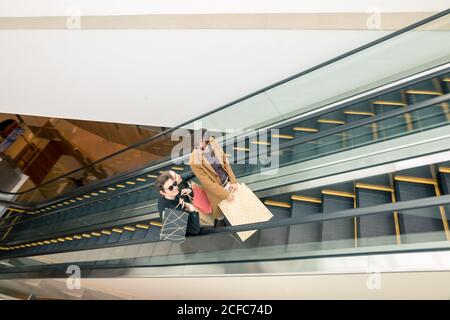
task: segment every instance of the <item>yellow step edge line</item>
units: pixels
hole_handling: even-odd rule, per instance
[[[389,192],[393,192],[394,190],[393,188],[385,186],[379,185],[375,185],[363,183],[356,183],[355,187],[358,188],[368,189],[373,190],[384,191]]]
[[[450,82],[450,78],[449,78],[445,77],[447,78],[442,79],[443,82]]]
[[[107,235],[111,235],[111,231],[106,230],[102,230],[101,233]]]
[[[123,233],[123,230],[118,228],[113,228],[112,231],[118,233]]]
[[[345,124],[345,122],[340,120],[328,119],[318,119],[320,120],[316,120],[320,123],[339,124]]]
[[[98,237],[101,236],[101,233],[97,232],[91,232],[91,234]]]
[[[89,238],[91,238],[91,235],[89,234],[84,233],[83,235],[82,233],[82,237]]]
[[[446,173],[450,173],[450,167],[439,167],[439,172]]]
[[[322,194],[338,196],[346,197],[351,198],[355,198],[355,194],[351,193],[352,192],[347,192],[335,190],[328,189],[324,189],[320,191],[322,192]]]
[[[147,177],[152,178],[157,178],[157,176],[156,175],[148,174]]]
[[[314,128],[304,127],[294,127],[293,130],[296,131],[311,132],[318,132],[319,130]]]
[[[343,112],[346,114],[357,115],[359,115],[374,116],[375,114],[371,112],[358,111],[348,110]]]
[[[159,222],[154,221],[150,221],[150,225],[152,225],[160,227],[163,225]]]
[[[284,139],[294,139],[294,136],[285,134],[273,134],[272,137]]]
[[[143,182],[148,181],[146,179],[142,178],[136,178],[137,181]]]
[[[291,208],[291,205],[289,203],[277,201],[271,200],[266,200],[265,199],[264,204],[274,206],[286,208]]]
[[[8,208],[8,210],[21,213],[24,212],[26,211],[24,210],[12,208]]]
[[[293,195],[292,194],[291,199],[297,201],[302,201],[316,203],[322,203],[321,199],[319,198],[309,197],[305,196]]]
[[[406,90],[406,93],[409,94],[413,94],[430,95],[442,95],[442,93],[434,91],[424,90]]]
[[[126,184],[133,185],[137,184],[136,183],[132,181],[127,181]]]
[[[396,175],[395,177],[394,175],[394,180],[399,181],[417,183],[424,184],[437,185],[437,181],[434,180],[429,178],[414,177],[410,176],[406,176]]]
[[[388,101],[380,100],[378,101],[374,101],[373,104],[377,105],[381,105],[398,106],[407,106],[407,104],[405,103],[393,101]]]
[[[136,229],[132,227],[128,226],[125,226],[123,229],[125,230],[134,232]]]
[[[170,168],[173,170],[183,171],[185,169],[182,167],[174,166]]]
[[[234,150],[241,151],[250,151],[250,149],[248,148],[237,147],[233,147]]]
[[[262,141],[258,141],[254,140],[256,141],[251,141],[252,144],[263,145],[268,145],[272,144],[270,142]]]
[[[149,229],[149,226],[147,225],[141,224],[137,224],[136,227],[138,228],[145,229]]]
[[[81,240],[83,238],[81,237],[82,236],[76,235],[72,237],[75,239]]]
[[[74,240],[73,239],[73,237],[70,237],[68,236],[64,238],[67,240],[70,241]]]
[[[125,188],[126,186],[121,184],[117,184],[119,185],[115,185],[120,188]]]

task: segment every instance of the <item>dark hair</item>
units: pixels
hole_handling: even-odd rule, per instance
[[[165,171],[158,176],[155,182],[155,188],[159,191],[164,191],[164,185],[169,179],[173,179],[173,177],[170,173],[169,171]]]

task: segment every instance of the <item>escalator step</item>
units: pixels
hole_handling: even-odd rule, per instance
[[[292,244],[295,243],[310,243],[311,245],[320,244],[321,238],[321,231],[322,227],[321,223],[310,223],[306,224],[296,225],[289,227],[289,232],[288,243]],[[322,208],[321,200],[308,197],[293,196],[292,203],[291,217],[306,217],[312,215],[321,214]]]
[[[259,231],[259,246],[285,245],[287,242],[288,231],[288,227],[280,227],[276,228],[272,228]],[[276,220],[282,218],[288,218],[290,214],[290,208],[287,208],[279,206],[271,205],[267,205],[267,204],[272,202],[265,201],[264,203],[266,204],[268,209],[270,210],[273,215],[272,219],[270,221]],[[285,205],[285,203],[281,202],[277,205]],[[271,203],[277,204],[277,202],[273,202]]]
[[[120,242],[124,241],[128,241],[132,239],[133,235],[133,232],[131,231],[123,230],[123,232],[120,237],[119,240]]]
[[[450,167],[446,167],[442,166],[440,167],[439,168],[439,180],[441,189],[444,195],[445,194],[450,194]]]
[[[137,227],[135,232],[133,234],[131,240],[138,240],[143,239],[145,238],[147,233],[149,230],[150,229],[145,229]]]
[[[121,233],[113,232],[112,232],[108,239],[107,243],[112,243],[117,242],[119,241],[122,234]]]
[[[396,243],[396,237],[394,213],[381,213],[383,214],[378,214],[367,216],[357,218],[358,228],[358,247],[363,246],[383,245],[394,244]],[[357,183],[356,193],[357,199],[357,207],[368,207],[392,202],[392,193],[388,191],[360,188]],[[370,187],[374,188],[375,186],[371,185]]]
[[[445,234],[443,231],[443,225],[439,208],[437,207],[430,207],[421,209],[409,210],[405,212],[399,212],[400,228],[402,236],[402,242],[406,243],[428,241],[438,241],[446,239]],[[404,201],[418,199],[426,197],[432,197],[436,195],[434,185],[430,184],[403,181],[399,181],[397,175],[395,180],[397,199],[399,201]]]
[[[337,220],[325,221],[322,224],[322,243],[322,248],[326,249],[345,248],[354,247],[355,242],[354,235],[354,218],[346,218]],[[325,214],[354,208],[354,200],[352,197],[340,196],[328,194],[323,194],[322,211]]]

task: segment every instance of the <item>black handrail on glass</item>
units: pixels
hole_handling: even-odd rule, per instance
[[[397,117],[406,113],[410,113],[430,106],[439,104],[450,100],[450,93],[444,95],[429,99],[397,109],[390,110],[374,116],[362,119],[333,128],[328,129],[311,135],[299,138],[295,140],[285,142],[280,144],[273,149],[272,152],[276,152],[283,149],[304,143],[310,141],[319,139],[356,128],[366,126],[373,123],[394,117]],[[0,230],[31,221],[54,214],[61,211],[55,211],[33,217],[25,221],[20,221],[2,226],[0,226]],[[74,208],[81,206],[108,198],[106,194],[104,197],[99,197],[94,200],[76,205],[70,208]],[[124,193],[128,192],[132,192],[153,186],[154,181],[143,186],[137,187],[130,191],[124,191]],[[115,197],[120,195],[114,195]]]
[[[183,127],[195,121],[222,110],[226,108],[248,99],[268,90],[305,75],[340,60],[383,42],[421,26],[446,15],[450,13],[450,9],[448,9],[443,11],[387,35],[381,38],[368,43],[320,64],[282,80],[264,88],[247,95],[201,115],[183,123],[173,128],[164,131],[156,135],[143,140],[116,152],[95,161],[83,167],[79,168],[48,181],[40,185],[21,192],[9,192],[0,190],[0,194],[15,195],[21,195],[34,190],[38,189],[43,186],[75,173],[91,167],[117,155],[156,139]],[[136,171],[124,173],[127,174],[132,174],[139,170],[134,170]]]
[[[413,209],[418,209],[441,206],[450,204],[450,195],[444,195],[442,196],[430,197],[412,200],[383,204],[360,208],[356,208],[332,212],[322,215],[318,215],[284,218],[271,221],[261,222],[227,227],[203,229],[200,235],[207,235],[225,233],[231,233],[256,230],[262,230],[283,227],[288,227],[296,225],[315,223],[348,218],[360,217],[378,214],[396,212],[402,212],[402,214],[415,214]],[[82,251],[102,248],[119,247],[128,246],[138,244],[150,243],[149,241],[141,240],[131,240],[124,243],[107,243],[100,245],[95,245],[87,246],[81,249],[75,249],[61,250],[58,252],[69,252]],[[12,257],[19,257],[22,255],[19,254]],[[11,256],[6,254],[3,256]]]

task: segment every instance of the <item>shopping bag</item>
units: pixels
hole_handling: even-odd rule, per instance
[[[174,209],[166,208],[162,215],[162,224],[160,234],[160,239],[174,242],[181,243],[185,241],[186,235],[187,226],[189,215],[187,212],[179,210]]]
[[[200,185],[194,184],[192,185],[193,195],[193,206],[197,208],[199,212],[206,214],[211,214],[212,210],[212,208],[211,203],[210,203],[206,193]]]
[[[205,214],[201,212],[199,212],[200,224],[202,226],[214,226],[214,217],[210,214]]]
[[[259,199],[245,184],[241,183],[234,192],[234,200],[230,201],[224,200],[219,203],[219,207],[227,219],[229,223],[233,226],[268,221],[274,216]],[[257,231],[255,229],[250,231],[245,231],[237,233],[241,240],[245,241]]]

